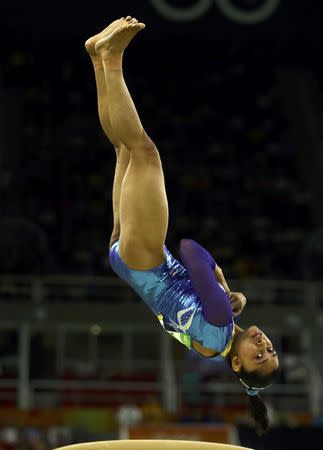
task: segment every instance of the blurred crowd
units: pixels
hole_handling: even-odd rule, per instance
[[[302,183],[297,164],[297,154],[289,136],[288,125],[281,105],[273,67],[251,63],[213,62],[210,67],[181,68],[179,63],[167,71],[152,67],[150,73],[144,73],[132,62],[125,75],[145,127],[158,146],[163,162],[170,209],[170,220],[167,244],[176,256],[179,238],[190,237],[206,246],[223,268],[226,275],[233,278],[262,277],[284,279],[302,279],[307,272],[306,239],[316,230],[309,201],[310,194]],[[95,84],[91,64],[82,47],[77,54],[52,55],[50,64],[43,64],[43,54],[18,48],[4,56],[0,87],[5,113],[4,163],[0,171],[1,218],[0,225],[0,270],[4,273],[44,273],[109,274],[106,257],[112,225],[112,210],[111,197],[115,158],[113,149],[101,130],[97,114]]]
[[[69,445],[73,443],[73,434],[71,429],[61,424],[56,424],[45,429],[40,428],[40,427],[26,426],[19,428],[15,426],[5,426],[0,429],[0,450],[51,450],[59,446]]]

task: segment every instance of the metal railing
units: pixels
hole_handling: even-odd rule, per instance
[[[130,300],[136,298],[134,292],[116,277],[111,276],[107,277],[87,276],[46,276],[0,275],[0,301],[8,301],[13,300],[19,302],[43,303],[72,302],[105,302],[107,298],[116,298],[120,300],[125,299]]]
[[[114,406],[132,400],[141,402],[147,395],[152,394],[163,398],[163,384],[159,381],[152,382],[144,381],[109,381],[87,380],[59,380],[55,379],[45,380],[40,380],[31,381],[29,395],[30,407],[34,408],[41,407],[52,407],[76,406],[80,407],[93,406]],[[319,401],[322,391],[321,381],[314,386],[309,383],[273,384],[263,395],[266,401],[282,413],[287,411],[301,412],[305,411],[315,416],[319,413]],[[180,404],[192,394],[191,389],[194,388],[195,398],[199,397],[199,401],[192,403],[217,406],[245,405],[245,395],[237,382],[221,382],[202,383],[191,388],[178,383]],[[18,396],[18,382],[14,380],[4,380],[0,380],[0,403],[16,405]],[[315,388],[315,397],[311,394]]]
[[[0,301],[16,301],[36,303],[43,302],[48,303],[65,302],[106,302],[107,298],[118,301],[127,300],[137,300],[137,296],[131,288],[115,276],[73,276],[57,275],[37,276],[1,274],[0,279]],[[241,290],[253,304],[279,304],[323,306],[323,282],[308,282],[293,280],[267,280],[250,279],[246,280],[228,280],[232,289]]]

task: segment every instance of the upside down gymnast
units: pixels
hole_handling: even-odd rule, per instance
[[[93,64],[96,82],[99,118],[103,129],[116,153],[116,166],[113,187],[113,208],[114,226],[110,241],[109,260],[112,268],[118,276],[131,286],[154,313],[166,331],[191,350],[206,358],[226,358],[238,381],[247,394],[250,401],[250,410],[255,422],[257,432],[262,435],[269,427],[267,408],[259,393],[271,384],[279,367],[278,356],[269,338],[255,325],[244,330],[235,323],[236,316],[240,314],[246,303],[243,293],[231,292],[222,271],[208,251],[192,239],[180,240],[179,259],[175,258],[165,245],[168,223],[168,206],[162,164],[158,150],[144,129],[124,79],[122,63],[125,49],[137,33],[145,28],[145,24],[129,16],[114,21],[105,29],[85,42],[85,46]]]

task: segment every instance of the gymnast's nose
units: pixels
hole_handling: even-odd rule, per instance
[[[265,341],[263,337],[262,336],[261,334],[259,337],[257,337],[256,341],[257,345],[260,345],[264,343]]]

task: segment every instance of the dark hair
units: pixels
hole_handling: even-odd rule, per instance
[[[256,371],[247,372],[242,368],[239,373],[236,373],[238,380],[245,390],[248,396],[250,413],[254,420],[255,424],[256,433],[261,436],[268,432],[270,427],[270,421],[266,404],[261,396],[257,391],[257,387],[261,391],[272,384],[278,373],[278,368],[267,375],[262,375]],[[258,393],[250,395],[250,391]],[[246,388],[247,385],[250,389]]]
[[[267,375],[263,375],[256,371],[247,372],[242,368],[239,372],[235,372],[235,375],[240,384],[246,392],[248,398],[250,414],[254,420],[256,433],[261,436],[268,432],[270,428],[270,421],[267,407],[261,395],[257,391],[258,387],[260,391],[270,386],[276,377],[279,369],[278,368]],[[231,359],[230,356],[227,360],[231,368]]]
[[[270,419],[269,419],[267,407],[262,397],[258,394],[252,396],[248,395],[250,413],[255,423],[255,429],[258,436],[261,436],[268,432],[270,428]]]

